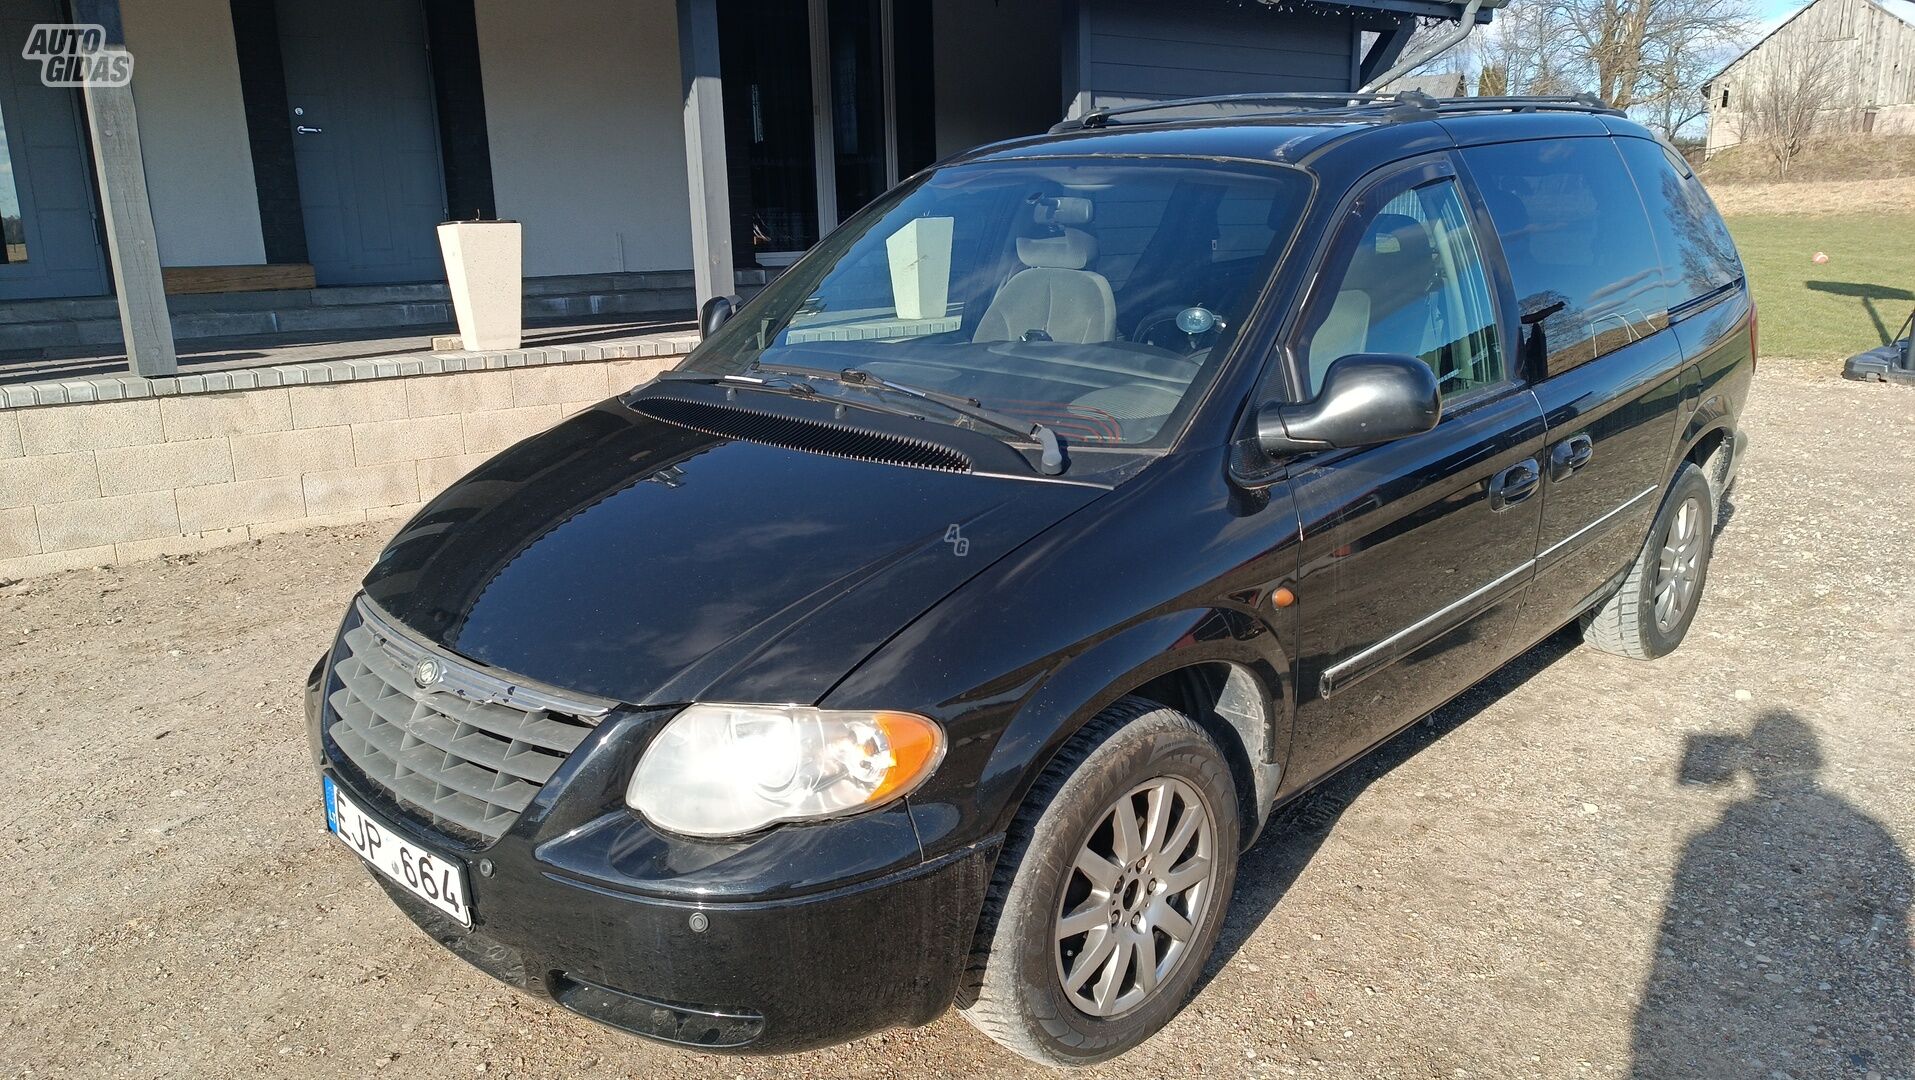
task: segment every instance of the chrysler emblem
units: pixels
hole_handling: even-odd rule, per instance
[[[413,671],[414,682],[421,688],[426,688],[437,682],[443,673],[440,663],[436,659],[426,658],[419,661]]]

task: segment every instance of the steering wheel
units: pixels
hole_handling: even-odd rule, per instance
[[[1226,325],[1223,319],[1207,308],[1194,305],[1178,305],[1155,308],[1138,322],[1130,337],[1131,342],[1151,345],[1173,353],[1194,354],[1214,344],[1218,334]]]

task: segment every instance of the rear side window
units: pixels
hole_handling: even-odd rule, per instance
[[[1552,377],[1665,327],[1669,301],[1655,244],[1638,192],[1613,142],[1606,138],[1575,138],[1474,147],[1462,153],[1485,198],[1504,250],[1518,300],[1522,359],[1533,370]]]
[[[1669,306],[1674,307],[1725,286],[1741,276],[1739,260],[1728,231],[1703,188],[1691,172],[1660,145],[1643,139],[1617,139],[1617,146],[1635,178],[1657,240],[1671,293]]]

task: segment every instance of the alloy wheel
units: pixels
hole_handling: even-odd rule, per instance
[[[1102,1018],[1118,1016],[1145,1002],[1192,954],[1192,944],[1209,907],[1217,867],[1212,811],[1194,787],[1174,777],[1160,777],[1138,785],[1107,809],[1077,854],[1065,883],[1054,923],[1056,971],[1070,1002],[1083,1013]]]
[[[1702,505],[1693,496],[1681,504],[1670,526],[1659,556],[1653,596],[1655,618],[1659,630],[1669,634],[1681,620],[1693,601],[1700,575],[1700,560],[1702,544]]]

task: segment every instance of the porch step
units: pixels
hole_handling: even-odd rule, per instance
[[[421,333],[452,326],[455,318],[444,282],[239,293],[174,295],[167,298],[177,343],[217,338],[343,334],[361,337],[374,330]],[[524,318],[528,322],[690,312],[695,306],[693,279],[689,270],[533,278],[524,283]],[[118,350],[122,343],[117,301],[111,297],[0,303],[0,359],[51,359]],[[737,287],[742,294],[755,293],[764,283],[765,271],[739,271]]]

